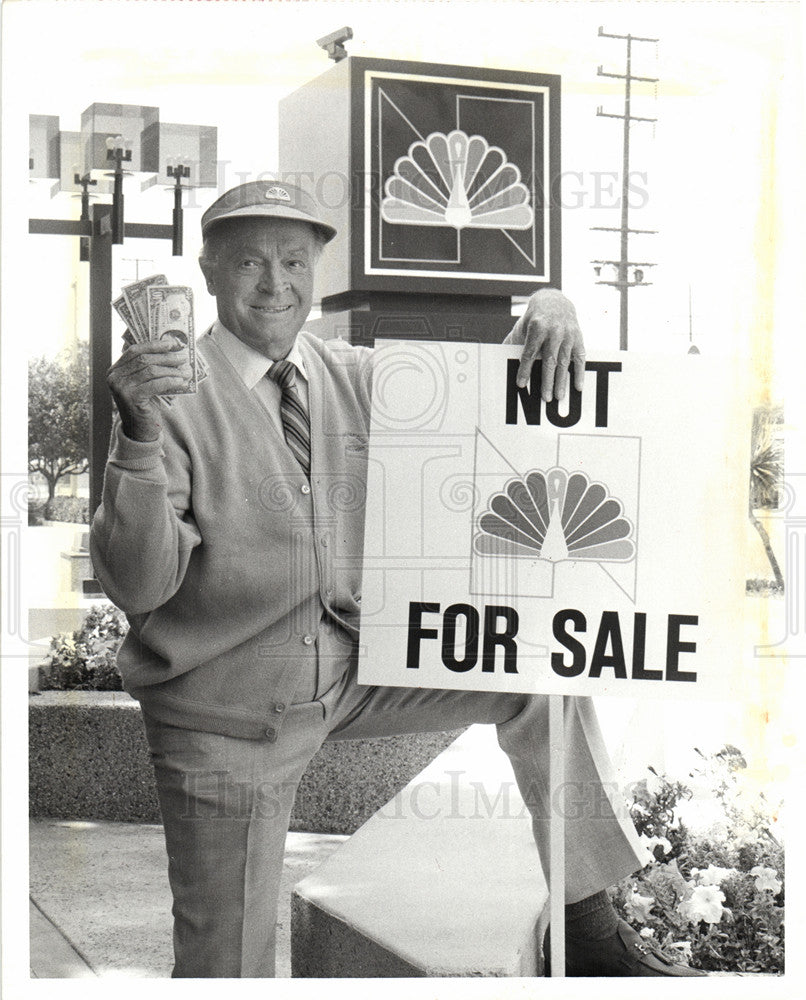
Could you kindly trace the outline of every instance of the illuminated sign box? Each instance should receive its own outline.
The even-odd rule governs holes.
[[[355,292],[420,292],[506,296],[529,293],[539,286],[560,284],[560,217],[550,193],[559,176],[560,80],[554,75],[350,57],[280,102],[280,179],[307,187],[339,234],[322,261],[321,292],[323,299]]]

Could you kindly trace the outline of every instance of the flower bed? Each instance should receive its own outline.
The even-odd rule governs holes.
[[[651,771],[650,776],[633,787],[630,809],[636,828],[655,859],[638,874],[623,881],[614,892],[614,905],[650,945],[672,960],[708,971],[784,974],[784,849],[773,831],[775,820],[774,812],[762,797],[749,798],[740,774],[746,765],[740,751],[728,745],[712,757],[704,757],[697,776],[708,783],[723,815],[703,833],[692,833],[681,819],[681,810],[693,794],[687,785]]]
[[[40,669],[40,689],[45,690],[77,690],[122,691],[122,679],[116,665],[116,658],[119,647],[128,630],[128,624],[124,614],[111,604],[93,606],[87,614],[80,628],[69,634],[58,634],[51,639],[50,652]]]

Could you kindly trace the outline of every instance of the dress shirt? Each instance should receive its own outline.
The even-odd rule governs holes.
[[[240,340],[217,320],[211,326],[210,335],[242,380],[244,384],[256,397],[268,412],[278,430],[284,435],[281,417],[281,402],[282,390],[278,384],[265,376],[274,363],[254,349]],[[285,358],[294,364],[297,370],[296,389],[303,407],[308,411],[308,386],[304,363],[296,341]]]

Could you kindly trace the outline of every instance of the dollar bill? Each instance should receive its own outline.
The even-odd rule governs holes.
[[[196,356],[192,289],[185,286],[151,285],[146,288],[148,311],[148,339],[155,342],[169,340],[182,344],[187,353],[187,362],[191,371],[191,377],[185,386],[176,390],[171,394],[186,393],[196,393],[198,384],[198,368]]]
[[[129,342],[124,334],[124,341],[133,343],[138,341],[137,323],[130,309],[125,300],[123,294],[111,303],[123,321],[129,333]]]
[[[144,342],[149,340],[149,314],[147,293],[149,288],[155,286],[167,286],[167,277],[162,274],[156,274],[124,287],[122,291],[123,299],[128,308],[135,327],[131,332],[138,342]]]

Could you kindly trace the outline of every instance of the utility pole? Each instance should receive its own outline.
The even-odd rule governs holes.
[[[605,112],[601,105],[597,109],[597,117],[623,119],[622,181],[621,190],[621,223],[619,228],[609,227],[591,227],[596,230],[620,233],[620,255],[618,261],[610,260],[593,261],[598,277],[604,264],[617,267],[617,281],[600,280],[595,283],[610,285],[618,288],[620,295],[620,350],[628,350],[628,293],[630,288],[640,284],[652,284],[644,281],[643,268],[655,266],[652,262],[629,262],[629,233],[654,234],[654,230],[629,229],[629,200],[630,126],[632,121],[655,122],[656,119],[631,114],[632,81],[657,83],[657,79],[632,74],[632,46],[634,42],[656,43],[659,39],[608,33],[600,26],[598,36],[626,41],[626,70],[624,74],[605,72],[600,64],[597,70],[598,76],[625,80],[624,113],[618,114]],[[630,267],[634,268],[634,281],[630,280]]]
[[[688,292],[689,329],[689,343],[688,354],[700,354],[699,348],[693,343],[693,321],[692,298],[692,291],[691,286],[689,283]]]

